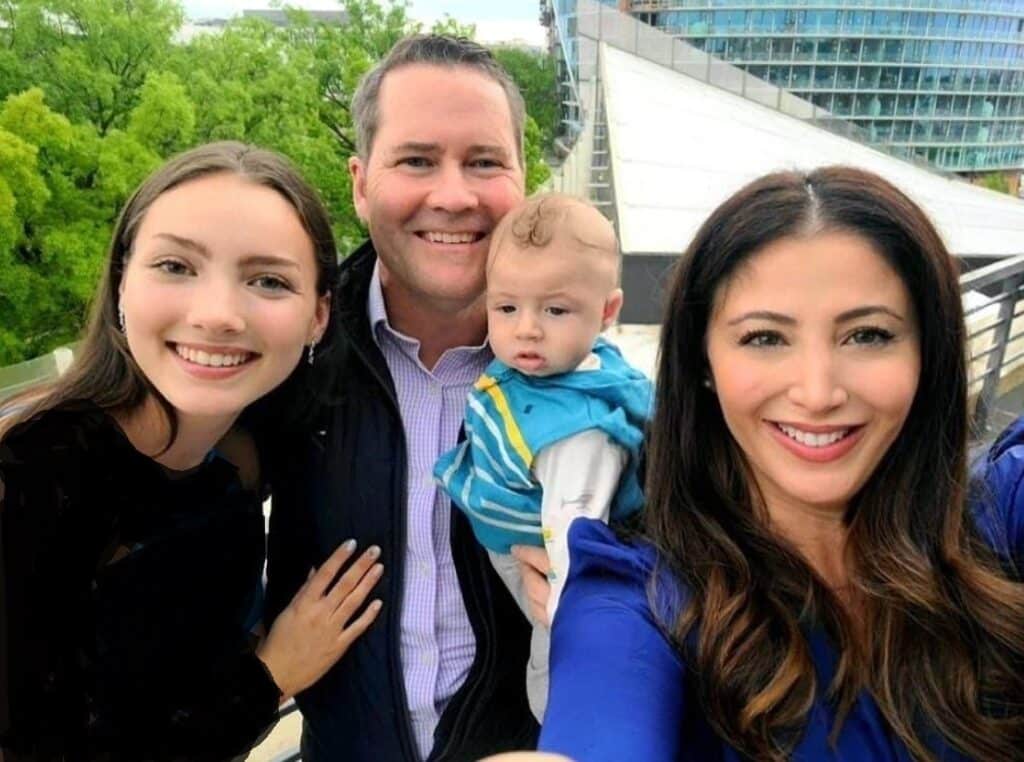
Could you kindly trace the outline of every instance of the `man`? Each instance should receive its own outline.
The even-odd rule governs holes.
[[[268,617],[276,616],[315,567],[348,537],[363,546],[380,545],[385,574],[376,591],[385,605],[376,623],[320,682],[297,697],[304,719],[303,760],[474,760],[500,750],[533,747],[537,729],[527,707],[522,669],[528,657],[529,626],[476,543],[464,518],[438,491],[431,474],[435,459],[458,440],[467,390],[492,358],[485,339],[484,266],[491,233],[499,219],[524,196],[523,103],[517,88],[485,49],[471,42],[438,36],[417,36],[401,41],[361,83],[352,103],[358,154],[350,163],[355,207],[372,238],[344,262],[336,315],[340,344],[316,360],[324,372],[338,371],[331,390],[333,399],[313,437],[276,459],[268,570]]]

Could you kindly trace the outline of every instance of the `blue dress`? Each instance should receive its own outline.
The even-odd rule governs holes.
[[[687,689],[686,664],[660,630],[648,602],[646,587],[656,558],[652,547],[621,543],[607,526],[595,520],[577,519],[570,530],[571,566],[552,631],[550,695],[538,748],[567,755],[578,762],[641,760],[645,762],[674,762],[678,760],[738,761],[742,758],[713,732],[693,694]],[[974,504],[979,528],[999,552],[1024,561],[1024,422],[1022,418],[1007,431],[974,470],[984,498]],[[791,758],[805,762],[832,760],[847,762],[911,762],[912,757],[900,740],[891,734],[871,695],[862,693],[846,720],[834,748],[828,740],[835,713],[825,697],[817,699],[809,713],[806,729]],[[828,686],[834,674],[837,655],[824,632],[809,635],[819,686]],[[936,738],[931,745],[939,760],[961,760],[965,758]],[[682,604],[683,591],[669,587],[664,605],[672,611]]]

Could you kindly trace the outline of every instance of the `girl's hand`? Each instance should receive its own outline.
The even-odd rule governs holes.
[[[350,621],[381,577],[384,568],[377,562],[381,550],[375,545],[362,554],[333,585],[331,584],[355,550],[356,541],[350,540],[341,545],[315,572],[311,569],[309,578],[274,622],[267,637],[255,653],[265,664],[282,694],[282,701],[315,683],[346,652],[349,647],[372,623],[383,606],[379,598],[370,603],[362,614]]]

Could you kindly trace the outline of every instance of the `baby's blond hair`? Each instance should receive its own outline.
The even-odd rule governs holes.
[[[566,194],[551,192],[530,197],[507,213],[492,233],[492,240],[488,257],[488,270],[499,252],[511,246],[520,251],[545,248],[560,236],[566,236],[574,245],[614,259],[617,283],[620,260],[618,242],[612,225],[596,208],[584,201]]]

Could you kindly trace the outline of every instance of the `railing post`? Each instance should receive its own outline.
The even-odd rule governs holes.
[[[1001,371],[1017,301],[1017,293],[1024,284],[1024,273],[1015,273],[1002,280],[1003,288],[1001,292],[1009,296],[1000,306],[997,318],[997,323],[993,329],[993,348],[988,357],[982,389],[976,401],[972,423],[975,435],[981,438],[986,432],[992,404],[996,397],[1001,376]]]

